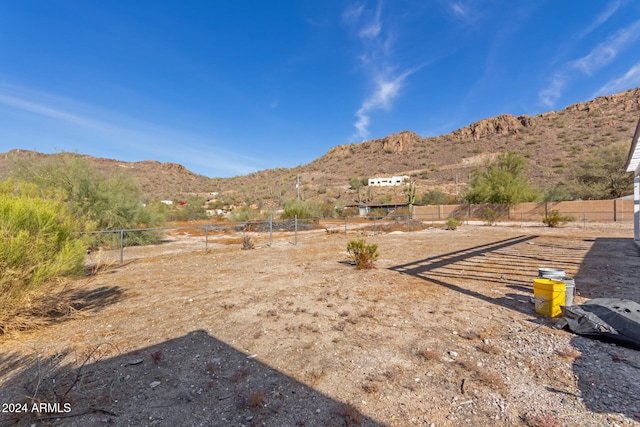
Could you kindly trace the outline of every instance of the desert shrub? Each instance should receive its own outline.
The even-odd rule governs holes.
[[[446,223],[446,229],[451,230],[455,230],[460,226],[461,222],[455,218],[449,218]]]
[[[439,190],[433,190],[424,194],[419,202],[424,205],[439,205],[448,204],[451,200],[446,194]]]
[[[47,200],[29,195],[11,193],[7,191],[11,185],[3,185],[0,192],[0,233],[3,237],[0,241],[0,334],[4,331],[5,322],[11,314],[20,308],[24,300],[38,293],[47,284],[57,278],[78,274],[82,271],[85,248],[85,244],[79,237],[79,222],[71,215],[66,206],[55,200]]]
[[[242,206],[235,209],[230,213],[230,219],[233,221],[243,222],[257,219],[260,216],[258,211],[253,210],[247,206]]]
[[[355,264],[357,269],[369,269],[374,267],[373,264],[379,255],[377,250],[378,246],[375,244],[368,244],[363,240],[351,240],[347,246],[347,251],[350,257]]]
[[[242,246],[242,250],[249,250],[254,249],[255,245],[251,237],[247,235],[244,235],[243,237]]]
[[[485,224],[490,226],[493,225],[502,218],[503,214],[500,212],[490,207],[485,207],[481,215],[481,219],[485,222]]]
[[[62,153],[46,159],[31,158],[23,162],[17,162],[12,165],[12,173],[21,180],[35,184],[40,194],[49,197],[55,196],[61,202],[66,204],[70,213],[84,223],[80,226],[86,231],[95,230],[117,230],[159,226],[165,222],[163,211],[155,205],[145,206],[141,189],[133,178],[122,173],[107,175],[93,169],[89,163],[79,155],[71,153]],[[159,242],[161,236],[155,232],[127,232],[130,244],[151,244]],[[93,234],[91,246],[119,244],[119,237],[112,234]]]
[[[387,211],[381,208],[376,208],[367,215],[370,217],[375,217],[377,218],[381,217],[385,217],[387,215]]]
[[[284,211],[280,219],[293,219],[295,216],[299,219],[316,218],[322,216],[323,212],[323,207],[321,202],[305,201],[295,199],[284,202],[283,209]]]
[[[568,222],[574,220],[574,218],[570,216],[561,215],[559,210],[550,210],[547,214],[542,220],[543,224],[547,225],[549,227],[557,227],[560,225]]]
[[[206,200],[202,197],[191,197],[182,205],[173,205],[167,217],[167,220],[172,221],[194,221],[208,218],[206,210],[204,206]]]

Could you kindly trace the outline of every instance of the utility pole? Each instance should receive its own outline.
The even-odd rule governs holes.
[[[299,202],[300,200],[300,178],[298,173],[297,178],[296,186],[297,190],[297,196]]]

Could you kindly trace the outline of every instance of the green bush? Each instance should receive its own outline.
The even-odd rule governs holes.
[[[20,307],[22,301],[30,295],[36,294],[46,284],[57,278],[79,274],[82,270],[86,244],[79,237],[79,221],[71,215],[66,206],[55,200],[48,200],[9,190],[14,185],[8,180],[0,188],[0,232],[2,236],[0,243],[0,332],[4,331],[4,325],[8,316]]]
[[[259,212],[253,210],[247,206],[242,206],[235,209],[230,213],[230,217],[232,221],[243,222],[254,220],[259,218]]]
[[[376,244],[368,244],[363,240],[351,240],[347,246],[347,251],[350,257],[355,264],[357,269],[370,269],[374,267],[373,264],[379,255],[377,251],[378,248]]]
[[[446,223],[446,229],[451,230],[455,230],[460,226],[461,222],[455,218],[449,218]]]
[[[323,212],[323,207],[321,202],[305,201],[294,199],[284,202],[283,209],[284,211],[280,219],[293,219],[295,215],[298,219],[317,218],[322,216]]]
[[[542,220],[543,224],[547,225],[549,227],[557,227],[561,225],[570,221],[574,220],[574,218],[570,216],[565,216],[560,214],[559,210],[550,210],[547,214]]]
[[[151,206],[146,208],[143,202],[142,192],[137,182],[122,173],[113,174],[108,176],[92,168],[90,163],[77,154],[69,153],[62,153],[46,159],[32,158],[12,165],[12,173],[20,179],[35,184],[40,195],[47,197],[54,196],[67,205],[70,213],[83,222],[81,226],[85,231],[98,230],[116,230],[158,226],[163,224],[165,220],[161,209]],[[151,244],[159,242],[161,236],[155,232],[132,232],[127,234],[126,244]],[[119,237],[111,233],[104,234],[92,234],[91,246],[119,244]]]

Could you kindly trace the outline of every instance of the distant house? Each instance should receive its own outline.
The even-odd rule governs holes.
[[[161,204],[162,203],[169,206],[173,205],[173,201],[169,200],[161,200]]]
[[[410,176],[393,176],[391,177],[386,177],[368,178],[368,186],[401,186],[406,181],[410,180]]]

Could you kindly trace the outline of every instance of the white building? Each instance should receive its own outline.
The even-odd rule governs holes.
[[[639,120],[632,142],[625,167],[627,172],[634,172],[634,240],[640,247],[640,144],[638,143],[640,138],[640,120]]]
[[[403,185],[404,182],[410,180],[410,176],[394,176],[390,177],[386,177],[368,178],[368,186],[398,186]]]

